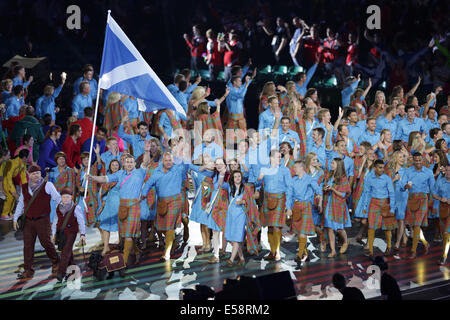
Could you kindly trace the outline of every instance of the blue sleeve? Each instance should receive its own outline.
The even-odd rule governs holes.
[[[294,191],[293,184],[292,184],[288,186],[288,192],[286,194],[286,209],[291,210],[292,210],[293,205],[293,201]]]
[[[144,185],[143,189],[142,190],[142,196],[146,197],[150,189],[152,189],[156,184],[158,174],[154,172]]]
[[[314,192],[315,193],[321,196],[323,196],[322,186],[318,184],[313,180],[312,179],[310,184]]]
[[[359,80],[358,80],[354,82],[350,85],[351,91],[350,95],[354,93],[356,90],[358,86],[359,82]]]
[[[77,117],[79,113],[81,108],[80,108],[79,104],[77,100],[77,96],[76,95],[72,101],[72,115],[77,115]]]
[[[56,165],[55,161],[50,157],[51,147],[51,145],[47,143],[43,143],[40,148],[39,151],[40,151],[40,155],[45,159],[45,164],[46,166],[49,164],[53,167],[57,166]],[[41,168],[44,169],[46,168]]]
[[[285,170],[284,171],[284,181],[287,187],[286,199],[290,199],[291,203],[291,209],[292,207],[293,188],[293,179],[289,170],[287,169]]]
[[[241,80],[244,79],[244,78],[248,71],[249,67],[249,65],[244,65],[246,66],[242,67],[242,71]]]
[[[53,98],[55,98],[56,99],[59,95],[61,91],[63,86],[61,84],[59,87],[55,88],[53,95],[52,94]]]
[[[395,209],[395,195],[394,188],[392,180],[389,176],[386,176],[388,181],[387,180],[389,196],[390,202],[390,206],[392,212],[394,207]]]
[[[113,174],[107,175],[108,181],[108,183],[113,182],[118,182],[119,180],[119,175],[120,171],[117,172]]]
[[[189,94],[188,95],[192,94],[192,93],[197,86],[197,84],[193,84],[191,85],[186,89],[185,93]]]
[[[258,130],[259,131],[264,129],[264,118],[263,114],[265,113],[262,113],[259,115]]]
[[[317,68],[318,64],[317,63],[313,65],[307,72],[306,76],[306,80],[304,84],[305,89],[313,76]]]
[[[133,144],[133,136],[125,133],[124,131],[123,124],[120,124],[118,131],[118,136],[127,142],[131,144]]]

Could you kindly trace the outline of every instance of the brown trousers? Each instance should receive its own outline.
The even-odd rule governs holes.
[[[24,242],[24,270],[30,273],[34,273],[33,265],[36,237],[38,237],[40,243],[45,250],[47,255],[50,259],[53,265],[57,264],[59,260],[58,255],[54,246],[51,240],[51,231],[50,218],[51,217],[47,216],[37,220],[33,220],[26,218],[25,224],[23,232]]]
[[[66,237],[66,241],[64,245],[63,249],[61,253],[61,259],[58,268],[58,274],[60,274],[64,276],[66,273],[67,267],[72,264],[73,264],[73,246],[76,239],[77,234],[75,233],[66,233],[65,235]]]

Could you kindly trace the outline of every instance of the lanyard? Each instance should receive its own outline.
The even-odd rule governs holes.
[[[130,173],[122,183],[121,183],[119,188],[121,188],[126,181],[131,177],[132,173]]]

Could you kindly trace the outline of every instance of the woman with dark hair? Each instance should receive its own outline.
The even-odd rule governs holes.
[[[23,138],[21,140],[21,146],[15,150],[14,155],[15,156],[17,156],[18,155],[20,151],[24,149],[29,150],[30,153],[28,158],[27,161],[27,165],[31,165],[34,164],[32,156],[33,152],[34,137],[29,134],[24,134]]]
[[[348,247],[348,241],[345,229],[351,227],[351,221],[346,201],[346,198],[350,195],[351,191],[350,186],[345,171],[344,161],[339,158],[334,158],[331,165],[331,172],[329,177],[324,184],[324,202],[323,206],[324,210],[323,222],[323,226],[328,229],[328,233],[331,251],[327,258],[333,258],[336,256],[335,243],[335,232],[336,230],[343,240],[343,244],[340,250],[341,255],[345,253]]]
[[[44,141],[39,150],[39,158],[37,163],[42,169],[43,176],[45,168],[52,168],[58,166],[54,160],[55,154],[61,150],[59,146],[58,141],[61,136],[61,127],[57,126],[51,126],[47,133]]]
[[[118,232],[118,209],[120,201],[119,192],[119,184],[114,182],[102,184],[99,192],[101,201],[101,206],[99,209],[97,219],[99,222],[99,228],[101,231],[102,240],[104,245],[103,250],[101,254],[104,255],[110,251],[109,246],[110,232]],[[121,169],[120,162],[114,158],[110,163],[106,173],[104,171],[100,174],[114,174]]]
[[[206,212],[208,216],[207,227],[212,230],[213,234],[212,236],[213,246],[213,257],[208,262],[212,264],[219,262],[220,244],[220,233],[224,231],[226,221],[228,205],[228,191],[229,189],[227,181],[227,168],[223,158],[217,158],[215,162],[216,169],[212,178],[213,184],[213,190],[210,201],[207,205]],[[226,247],[226,241],[221,247]]]
[[[239,260],[238,265],[241,266],[245,264],[245,260],[243,255],[242,244],[245,235],[246,215],[241,205],[245,204],[243,197],[244,191],[243,174],[239,171],[233,171],[229,182],[230,186],[229,197],[229,203],[226,216],[225,231],[225,236],[226,240],[232,243],[232,252],[230,258],[227,262],[227,266],[233,266],[236,255],[239,255]]]
[[[305,96],[303,100],[305,104],[305,107],[314,107],[316,111],[317,110],[320,109],[320,102],[318,96],[318,92],[316,88],[309,88],[306,92]]]

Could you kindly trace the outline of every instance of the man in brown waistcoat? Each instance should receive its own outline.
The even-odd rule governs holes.
[[[47,182],[43,186],[44,180],[41,174],[41,169],[38,165],[33,165],[28,169],[29,177],[29,183],[23,184],[17,207],[14,214],[13,221],[14,230],[18,230],[18,225],[17,221],[27,207],[33,196],[34,192],[38,193],[26,212],[25,223],[23,232],[24,242],[24,272],[18,275],[18,279],[30,280],[34,274],[33,264],[36,236],[45,250],[52,263],[52,273],[55,273],[58,267],[59,258],[55,248],[51,241],[50,206],[50,201],[52,200],[58,203],[61,201],[61,197],[54,186],[51,182]]]
[[[79,231],[80,231],[80,240],[85,243],[85,235],[86,233],[84,217],[81,207],[73,202],[73,197],[71,189],[66,188],[61,191],[61,203],[59,203],[56,209],[56,214],[52,224],[52,242],[55,243],[57,230],[63,230],[66,239],[61,253],[61,258],[56,276],[57,280],[61,282],[66,274],[67,267],[73,264],[73,245]],[[67,214],[70,214],[66,225],[64,227],[64,222]]]

